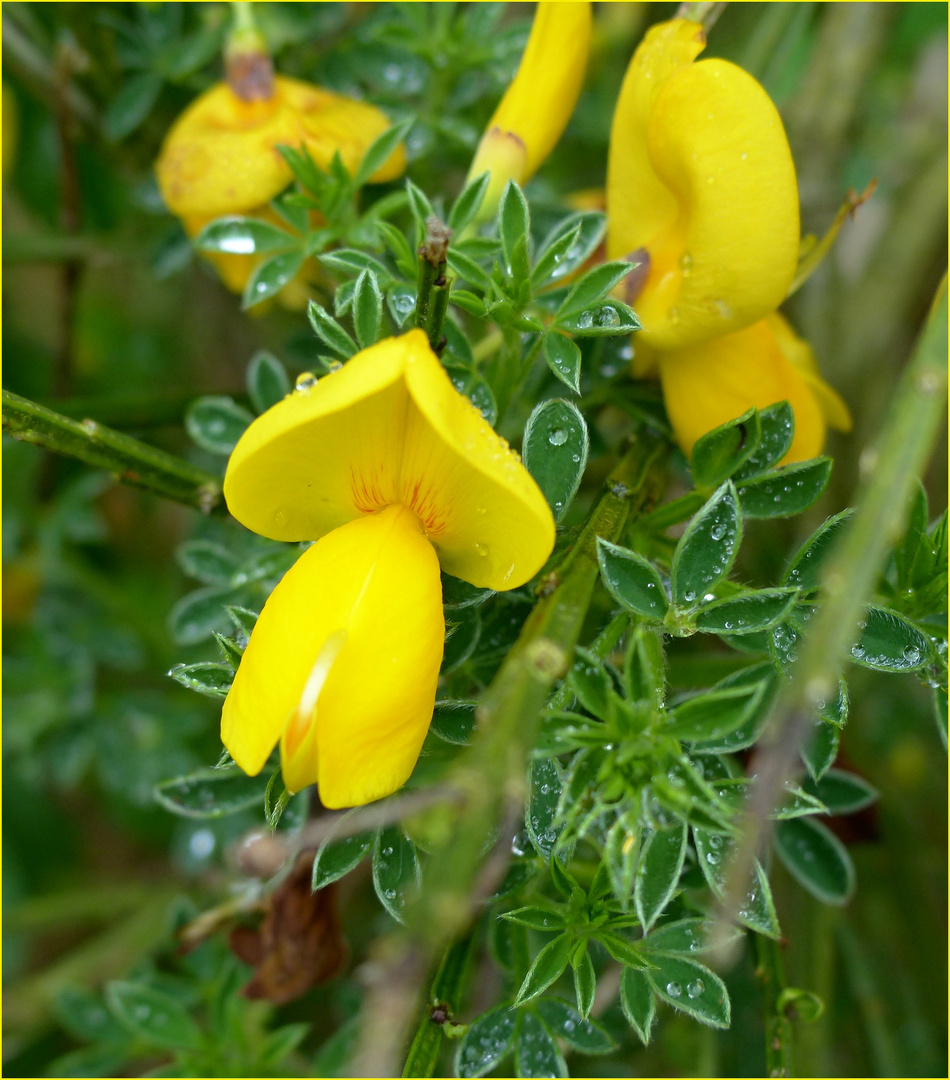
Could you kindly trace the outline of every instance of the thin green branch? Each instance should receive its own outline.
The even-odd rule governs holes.
[[[77,421],[3,389],[2,396],[2,428],[12,437],[82,461],[90,466],[107,470],[119,481],[163,496],[208,513],[225,511],[220,478],[183,460],[89,419]]]
[[[769,815],[783,796],[786,782],[800,769],[800,748],[812,727],[817,710],[837,693],[839,672],[859,632],[859,620],[874,590],[888,553],[902,532],[912,485],[929,458],[943,413],[947,395],[947,279],[945,274],[913,356],[899,384],[888,420],[875,444],[862,454],[864,481],[856,499],[856,510],[849,528],[833,552],[823,579],[823,601],[807,634],[793,678],[783,690],[769,726],[751,763],[750,772],[756,777],[742,819],[740,837],[727,876],[723,903],[711,939],[721,963],[730,962],[734,953],[728,931],[745,896],[755,861],[767,838]]]
[[[466,792],[465,812],[455,817],[446,843],[433,854],[426,876],[426,887],[407,905],[405,929],[380,942],[375,954],[377,977],[367,996],[363,1012],[363,1036],[351,1076],[395,1076],[407,1031],[416,1012],[420,985],[435,956],[468,925],[474,909],[502,875],[510,855],[501,843],[484,867],[486,837],[498,829],[503,838],[511,835],[523,813],[526,760],[535,739],[542,712],[556,680],[566,675],[594,590],[598,574],[597,538],[618,539],[630,513],[637,513],[659,494],[665,445],[649,433],[641,433],[608,479],[606,488],[579,538],[557,569],[543,579],[543,593],[477,710],[478,728],[476,739],[452,778],[452,783]]]
[[[788,1077],[792,1075],[791,1056],[791,1021],[779,1000],[781,992],[785,987],[784,971],[778,942],[757,934],[755,938],[757,957],[756,977],[762,989],[765,1018],[766,1075],[770,1077]]]

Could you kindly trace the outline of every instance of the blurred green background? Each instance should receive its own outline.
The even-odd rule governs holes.
[[[111,1075],[122,1061],[63,1059],[99,1029],[59,992],[150,969],[196,994],[227,996],[228,960],[219,941],[177,960],[169,935],[174,922],[223,899],[236,873],[231,843],[257,820],[251,812],[206,823],[173,818],[153,801],[154,784],[218,759],[217,706],[179,687],[164,675],[174,662],[208,657],[207,647],[173,645],[166,619],[190,585],[174,560],[175,545],[190,536],[214,536],[229,526],[111,482],[108,477],[3,438],[4,787],[4,1068],[6,1076]],[[151,169],[164,133],[194,95],[220,77],[219,52],[229,13],[223,4],[9,3],[3,4],[3,387],[79,418],[92,417],[214,469],[220,464],[190,445],[180,422],[187,402],[206,392],[244,397],[244,367],[265,346],[295,374],[314,364],[314,344],[304,319],[279,308],[248,315],[190,249],[179,225],[162,207]],[[880,426],[947,259],[947,5],[940,3],[729,4],[711,33],[707,53],[739,62],[762,81],[782,111],[798,169],[804,232],[824,232],[848,188],[878,184],[820,269],[788,306],[799,331],[813,343],[825,376],[850,403],[856,430],[829,443],[836,463],[829,491],[804,519],[757,524],[743,548],[743,574],[769,579],[808,529],[852,500],[860,455]],[[775,869],[789,981],[825,997],[827,1012],[816,1024],[796,1026],[797,1065],[801,1075],[933,1076],[946,1074],[946,756],[934,724],[929,693],[912,676],[888,677],[856,669],[841,759],[883,793],[844,836],[859,871],[857,896],[844,911],[822,907]],[[497,30],[481,41],[454,40],[443,31],[456,5],[318,4],[256,4],[279,70],[370,99],[396,119],[413,113],[409,174],[431,197],[458,193],[478,137],[520,57],[533,6],[508,4]],[[646,25],[673,14],[672,4],[596,4],[594,50],[584,91],[567,133],[528,191],[542,205],[603,183],[612,108],[626,64]],[[764,1067],[758,998],[747,966],[732,974],[735,1026],[718,1034],[668,1013],[649,1050],[625,1040],[615,1056],[571,1061],[577,1075],[759,1075]],[[355,984],[331,983],[279,1012],[281,1021],[314,1020],[295,1067],[329,1076],[333,1061],[313,1053],[354,1007]],[[347,881],[343,923],[356,962],[386,921],[363,880]],[[925,477],[933,517],[946,503],[944,439]],[[241,1005],[240,1024],[253,1033],[270,1007]],[[137,1076],[161,1065],[145,1056]]]

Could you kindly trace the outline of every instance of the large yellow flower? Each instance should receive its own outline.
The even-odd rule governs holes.
[[[799,245],[799,211],[794,165],[779,114],[758,81],[736,66],[719,58],[694,62],[706,44],[702,26],[683,18],[652,26],[633,57],[624,80],[613,121],[608,166],[608,259],[629,258],[642,264],[627,278],[625,299],[634,305],[643,327],[635,339],[634,375],[660,374],[668,413],[678,440],[688,453],[699,435],[755,406],[788,400],[795,411],[796,436],[785,462],[813,456],[823,448],[826,423],[846,430],[851,424],[845,404],[820,378],[810,349],[775,312],[786,296],[796,270]]]
[[[316,540],[276,588],[260,616],[224,706],[221,737],[239,766],[256,775],[280,740],[284,779],[291,791],[317,782],[324,805],[334,808],[365,803],[394,791],[410,776],[431,719],[444,636],[439,567],[475,585],[495,589],[517,588],[538,572],[553,548],[554,522],[544,497],[515,454],[452,384],[420,329],[361,351],[341,369],[275,406],[250,425],[232,454],[224,482],[229,511],[251,530],[278,540]]]
[[[509,179],[523,186],[552,151],[572,115],[583,83],[590,46],[592,21],[591,6],[588,2],[539,0],[531,32],[517,73],[494,113],[476,151],[469,173],[469,181],[488,171],[491,179],[479,213],[479,221],[492,217]]]
[[[225,215],[238,214],[268,219],[275,217],[266,204],[292,182],[292,172],[276,146],[306,147],[317,165],[326,170],[336,152],[351,173],[355,172],[372,142],[391,126],[385,115],[373,106],[344,97],[299,80],[275,76],[270,98],[245,101],[226,83],[216,84],[203,93],[184,111],[167,134],[155,169],[160,189],[168,210],[180,217],[188,235],[193,237],[209,222]],[[213,253],[211,259],[228,288],[240,293],[261,257]],[[372,178],[373,183],[393,179],[405,171],[406,151],[401,144]]]

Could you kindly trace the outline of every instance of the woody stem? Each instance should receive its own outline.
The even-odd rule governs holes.
[[[419,986],[436,955],[469,923],[473,909],[494,888],[507,863],[505,843],[523,814],[526,759],[535,740],[541,714],[555,681],[566,674],[592,597],[598,574],[597,539],[618,540],[627,519],[659,495],[665,445],[645,431],[639,434],[606,482],[606,490],[594,508],[578,540],[548,580],[555,587],[538,601],[514,646],[484,696],[477,712],[479,724],[475,741],[453,777],[453,785],[466,792],[465,813],[458,817],[448,842],[434,853],[426,875],[426,886],[406,908],[406,928],[382,941],[376,954],[378,974],[367,995],[363,1013],[363,1036],[350,1076],[393,1076],[402,1050],[405,1033],[414,1016]],[[488,862],[482,866],[486,835],[500,826],[503,839]]]
[[[2,395],[2,428],[12,437],[82,461],[94,468],[105,469],[120,481],[177,501],[207,513],[225,511],[219,478],[181,459],[90,419],[77,421],[4,389]]]

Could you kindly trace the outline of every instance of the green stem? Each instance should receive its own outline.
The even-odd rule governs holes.
[[[363,1038],[351,1076],[392,1076],[418,996],[418,986],[434,956],[468,924],[473,910],[503,871],[509,857],[501,845],[484,870],[485,840],[497,828],[507,837],[523,813],[526,759],[554,682],[566,673],[591,601],[598,574],[597,539],[618,540],[628,517],[658,495],[664,444],[648,433],[641,433],[607,480],[606,489],[576,543],[546,582],[555,586],[536,605],[478,708],[478,731],[473,745],[453,775],[453,785],[466,792],[465,811],[457,819],[448,842],[431,856],[425,887],[405,909],[406,929],[379,944],[377,952],[381,974],[367,996],[363,1014]]]
[[[726,6],[725,2],[684,2],[679,5],[675,16],[702,24],[706,31],[710,31]]]
[[[947,280],[945,275],[912,358],[899,384],[888,419],[876,443],[862,454],[864,481],[856,499],[856,510],[847,532],[832,553],[822,579],[823,599],[805,641],[791,681],[784,689],[749,770],[756,779],[749,796],[734,857],[727,874],[722,908],[713,931],[713,943],[724,963],[735,948],[726,944],[727,932],[745,895],[755,861],[767,837],[769,816],[782,797],[785,784],[799,769],[800,747],[811,730],[820,703],[836,695],[840,670],[859,632],[859,619],[873,593],[888,553],[902,532],[912,485],[928,460],[944,410],[947,386]]]
[[[758,962],[755,974],[762,988],[765,1017],[765,1027],[766,1075],[770,1077],[788,1077],[792,1075],[791,1056],[791,1021],[779,1005],[779,996],[785,987],[784,971],[778,943],[774,940],[757,934],[755,940]]]
[[[2,428],[13,437],[80,460],[93,467],[105,469],[122,482],[169,498],[207,513],[225,511],[220,480],[213,475],[183,460],[91,420],[75,421],[36,403],[5,390],[2,394]]]

